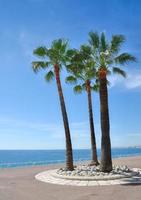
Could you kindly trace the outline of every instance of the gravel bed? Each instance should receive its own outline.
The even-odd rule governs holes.
[[[101,179],[114,179],[130,177],[135,176],[140,176],[141,174],[141,172],[140,171],[136,171],[127,167],[126,165],[122,166],[113,166],[113,170],[111,172],[107,173],[101,172],[100,170],[100,166],[94,166],[84,165],[75,166],[75,167],[73,171],[69,171],[64,168],[61,168],[56,171],[56,175],[61,177],[68,178],[82,178],[86,179],[84,178],[92,179],[90,178]]]

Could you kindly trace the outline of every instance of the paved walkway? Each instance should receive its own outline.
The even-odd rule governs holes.
[[[117,185],[122,184],[120,185],[127,184],[141,184],[141,169],[140,171],[140,175],[131,177],[132,178],[124,178],[112,180],[80,180],[70,180],[57,177],[55,177],[56,173],[56,170],[49,170],[40,173],[35,176],[36,179],[40,181],[53,184],[64,185],[82,186],[90,186],[107,185]],[[135,171],[140,169],[132,169],[135,170]]]

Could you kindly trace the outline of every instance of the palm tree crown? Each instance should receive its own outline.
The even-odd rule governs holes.
[[[45,77],[46,81],[51,81],[54,77],[54,66],[57,65],[58,65],[59,69],[59,71],[66,62],[67,62],[68,58],[67,53],[69,49],[68,48],[68,41],[63,39],[53,40],[51,47],[50,48],[42,47],[42,46],[35,49],[33,53],[42,60],[38,61],[36,61],[32,62],[33,69],[36,73],[37,72],[41,69],[46,69],[48,70]]]
[[[101,76],[103,72],[107,74],[111,72],[119,74],[123,76],[124,77],[126,77],[126,73],[120,67],[120,66],[128,63],[129,62],[136,61],[136,58],[130,54],[125,52],[120,54],[119,53],[121,49],[121,47],[125,40],[125,37],[122,35],[113,35],[111,40],[109,43],[106,39],[106,37],[104,33],[103,33],[100,35],[99,36],[97,32],[90,32],[89,35],[89,43],[92,49],[92,52],[93,58],[95,61],[98,68],[99,72],[101,71]]]
[[[73,50],[72,56],[71,56],[69,65],[67,65],[67,69],[68,71],[71,75],[66,78],[66,82],[68,83],[72,83],[76,84],[74,87],[74,92],[79,93],[80,93],[84,90],[87,90],[87,83],[89,80],[91,88],[91,89],[96,90],[97,88],[94,79],[96,76],[95,62],[92,57],[91,54],[91,47],[90,47],[87,45],[82,45],[79,51],[77,50]]]

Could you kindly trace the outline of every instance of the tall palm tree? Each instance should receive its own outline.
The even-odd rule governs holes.
[[[94,80],[96,73],[95,75],[94,64],[95,64],[91,56],[91,49],[89,46],[83,45],[80,47],[80,51],[74,50],[74,54],[71,58],[70,64],[67,67],[71,75],[66,78],[66,82],[71,83],[75,83],[74,92],[79,93],[80,93],[84,90],[87,92],[88,100],[89,119],[90,127],[91,142],[92,156],[91,165],[98,165],[97,153],[96,144],[95,133],[93,117],[92,102],[92,100],[91,91],[95,89],[96,90],[97,88],[95,84],[93,82],[93,78]]]
[[[68,52],[69,51],[68,48],[68,43],[67,41],[62,39],[58,39],[53,41],[51,47],[49,48],[44,47],[44,46],[39,47],[33,51],[34,55],[35,55],[41,59],[40,61],[36,61],[32,62],[33,69],[36,73],[37,72],[41,69],[47,69],[47,72],[45,76],[46,81],[51,81],[55,76],[58,91],[63,120],[65,132],[66,144],[66,166],[67,170],[73,170],[73,159],[72,146],[70,132],[68,118],[63,94],[60,77],[60,72],[62,68],[62,66],[64,66],[68,59],[67,51]]]
[[[104,33],[103,32],[100,36],[97,32],[90,32],[89,35],[89,43],[92,49],[92,55],[95,62],[96,62],[97,70],[99,85],[100,103],[101,117],[101,129],[102,133],[101,148],[101,171],[106,172],[110,172],[112,169],[111,147],[110,134],[109,109],[108,106],[108,96],[107,83],[108,81],[106,76],[112,72],[124,76],[122,77],[126,77],[126,73],[119,67],[130,62],[136,61],[135,57],[128,53],[123,53],[119,54],[121,47],[125,40],[125,37],[122,35],[113,35],[111,40],[112,41],[108,42]]]

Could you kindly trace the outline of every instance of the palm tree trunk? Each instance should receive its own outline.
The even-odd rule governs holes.
[[[106,172],[110,172],[112,169],[111,149],[110,134],[110,127],[109,116],[108,101],[108,97],[107,84],[106,71],[104,76],[103,74],[102,74],[99,79],[100,81],[100,101],[101,119],[101,129],[102,133],[101,146],[101,167],[100,165],[101,171]]]
[[[56,80],[58,91],[60,102],[61,108],[63,119],[64,127],[65,131],[66,145],[66,166],[67,170],[71,170],[75,169],[73,167],[73,157],[72,148],[71,139],[69,126],[67,114],[66,109],[64,98],[63,94],[62,89],[60,78],[59,66],[56,64],[54,67],[55,74],[56,76]]]
[[[92,154],[92,158],[91,165],[98,165],[99,163],[98,164],[97,153],[96,144],[95,133],[94,124],[93,117],[92,102],[91,92],[90,81],[87,81],[87,88],[88,102],[89,118],[90,127],[91,139],[91,144]]]

